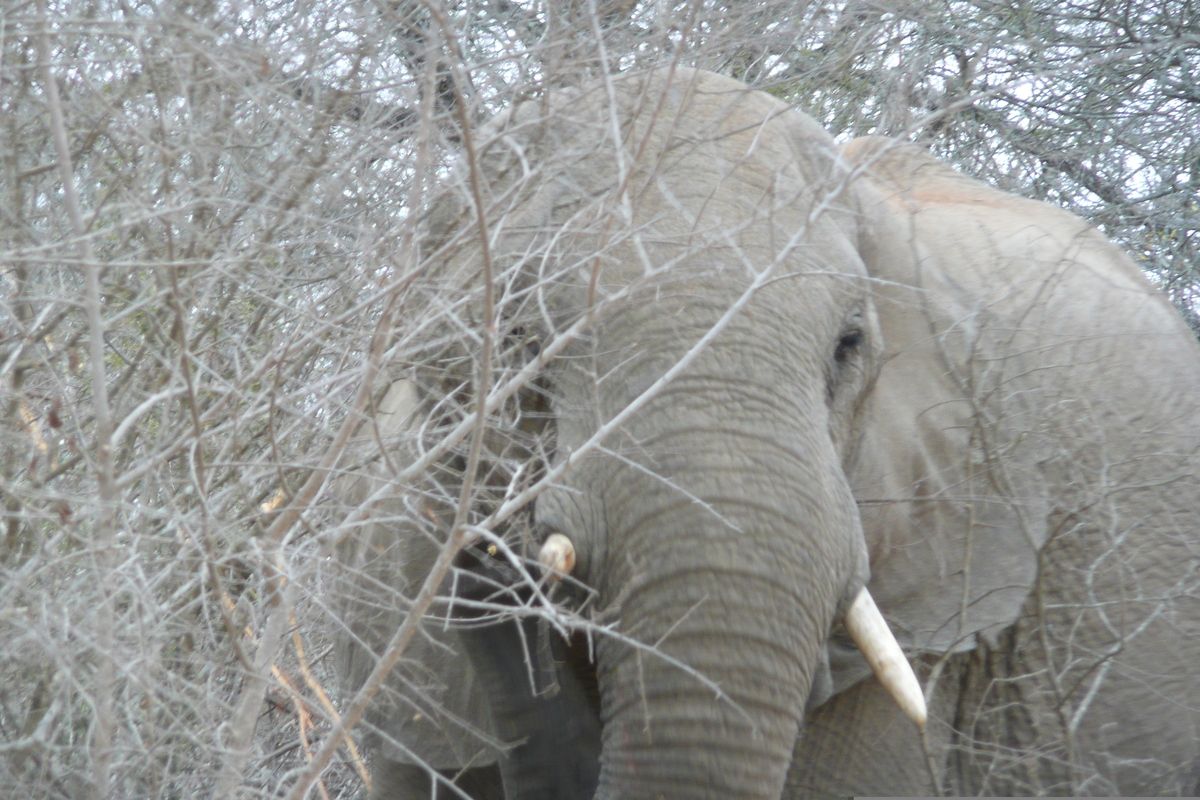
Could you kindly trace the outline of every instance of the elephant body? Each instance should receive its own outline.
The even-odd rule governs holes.
[[[535,535],[563,532],[578,550],[577,578],[597,591],[596,622],[622,635],[596,637],[594,679],[599,695],[599,798],[948,794],[1185,794],[1200,791],[1200,346],[1174,310],[1120,251],[1068,213],[994,190],[951,170],[912,146],[870,138],[840,148],[804,114],[726,78],[680,68],[626,76],[516,107],[480,133],[480,186],[465,167],[430,222],[440,293],[451,287],[477,303],[482,259],[506,277],[503,316],[560,350],[543,371],[556,443],[546,468],[563,473],[537,500]],[[571,713],[569,705],[540,716],[536,697],[511,684],[520,650],[498,633],[431,632],[386,703],[370,719],[383,734],[375,759],[384,771],[423,761],[442,770],[514,763],[472,729],[529,737],[528,758],[596,759],[592,747],[556,748],[537,721]],[[848,603],[865,583],[925,682],[930,717],[924,736],[883,690],[839,623]],[[389,584],[388,574],[418,579],[425,563],[404,550],[437,542],[400,511],[410,487],[400,487],[388,523],[374,522],[343,547],[359,586]],[[351,688],[403,605],[366,612],[361,590],[346,606]],[[423,387],[414,419],[438,405],[429,381],[409,377],[392,384],[395,396]],[[489,249],[453,232],[473,230],[475,195],[487,204]],[[550,797],[531,780],[515,795]],[[413,675],[428,675],[443,691],[433,695]],[[597,716],[591,702],[578,701],[575,714]],[[554,342],[584,317],[581,335]],[[379,553],[401,554],[381,570]]]

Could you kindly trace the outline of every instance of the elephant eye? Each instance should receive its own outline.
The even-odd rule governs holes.
[[[834,356],[835,362],[840,366],[845,364],[859,349],[863,341],[863,334],[861,330],[853,330],[842,335],[835,349]]]

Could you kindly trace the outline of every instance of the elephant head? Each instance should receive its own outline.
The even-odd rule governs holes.
[[[514,683],[524,679],[524,644],[535,633],[470,628],[463,634],[505,739],[529,738],[509,772],[510,795],[601,798],[775,798],[866,787],[821,768],[836,741],[857,742],[858,761],[845,769],[870,774],[871,748],[899,737],[919,750],[918,726],[850,705],[857,687],[884,685],[918,725],[924,721],[924,699],[899,649],[933,654],[935,674],[956,653],[1000,647],[999,634],[1037,616],[1022,652],[1006,654],[1010,666],[1039,651],[1026,672],[1006,676],[1072,725],[1068,738],[1098,742],[1107,720],[1087,715],[1130,699],[1152,706],[1167,692],[1200,696],[1196,681],[1172,666],[1161,685],[1146,677],[1152,657],[1120,655],[1105,642],[1124,627],[1096,609],[1129,597],[1130,569],[1112,573],[1106,555],[1132,548],[1126,562],[1157,576],[1153,590],[1137,576],[1139,598],[1171,597],[1169,612],[1137,607],[1146,642],[1163,635],[1168,623],[1195,634],[1200,622],[1174,598],[1191,596],[1185,565],[1200,549],[1183,521],[1199,511],[1200,352],[1178,317],[1117,250],[1073,216],[982,187],[912,149],[865,140],[841,150],[808,116],[730,79],[680,68],[614,77],[582,89],[560,91],[505,113],[481,132],[429,222],[439,302],[479,303],[484,282],[508,300],[492,301],[497,330],[507,324],[540,344],[541,388],[553,427],[553,451],[538,482],[534,528],[541,562],[596,598],[590,606],[598,723],[560,741],[543,727],[573,715],[595,715],[570,673],[553,707]],[[1159,713],[1166,736],[1107,752],[1172,748],[1172,765],[1197,756],[1173,734],[1196,722],[1192,710]],[[996,700],[935,694],[945,718]],[[929,792],[931,784],[879,783],[857,793]],[[538,784],[555,758],[587,763]],[[946,756],[953,729],[943,722],[930,766]],[[484,554],[470,556],[476,578],[496,577]],[[1045,746],[1039,722],[1019,745]],[[1059,699],[1035,682],[1053,672]],[[901,643],[888,635],[867,583]],[[885,730],[862,730],[863,720],[886,720]],[[1140,386],[1107,373],[1114,364]]]
[[[491,126],[481,159],[489,221],[488,250],[454,254],[446,271],[471,286],[484,259],[523,276],[527,300],[521,323],[548,341],[592,318],[544,369],[555,424],[554,484],[536,500],[536,523],[549,561],[571,552],[574,577],[599,593],[601,622],[616,621],[617,636],[600,636],[594,645],[603,732],[599,796],[774,797],[781,791],[814,682],[828,668],[824,642],[836,621],[867,616],[864,630],[886,631],[868,597],[855,603],[869,575],[865,542],[850,479],[882,343],[861,244],[869,224],[846,162],[812,120],[745,86],[706,73],[679,70],[631,77],[550,98],[549,108],[530,102]],[[922,696],[895,645],[879,656],[909,682],[908,704],[919,716]]]

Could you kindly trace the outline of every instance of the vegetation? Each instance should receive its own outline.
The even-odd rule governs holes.
[[[166,4],[124,0],[5,0],[0,16],[0,497],[0,798],[266,797],[289,790],[345,708],[329,653],[339,617],[327,598],[338,577],[328,555],[368,507],[347,507],[330,487],[355,467],[353,436],[390,379],[428,356],[429,331],[458,336],[478,363],[480,321],[460,317],[453,297],[432,298],[423,282],[425,213],[446,171],[484,120],[515,101],[608,72],[674,62],[733,75],[811,112],[840,140],[871,133],[913,139],[970,175],[1081,214],[1126,248],[1200,330],[1200,11],[1191,0],[998,3],[989,0],[804,2],[419,0],[232,3],[197,0]],[[350,797],[360,789],[361,764],[345,741],[318,787],[324,797]],[[475,415],[475,393],[465,384],[449,394],[445,432]],[[507,341],[487,380],[495,387],[517,374],[521,341]],[[444,502],[485,515],[469,483],[443,488]],[[500,409],[487,424],[510,433],[520,428],[520,409]],[[470,436],[446,446],[470,467]]]

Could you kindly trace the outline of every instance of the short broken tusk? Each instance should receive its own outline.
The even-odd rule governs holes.
[[[549,579],[553,581],[559,580],[573,570],[576,558],[574,545],[569,538],[560,533],[552,533],[547,538],[540,549],[538,560],[549,572]]]
[[[893,697],[902,711],[923,730],[928,716],[924,696],[918,681],[908,661],[865,586],[851,605],[845,616],[844,626],[882,684]]]

